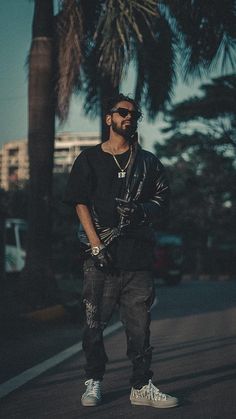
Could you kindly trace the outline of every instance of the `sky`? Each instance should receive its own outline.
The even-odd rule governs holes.
[[[0,55],[1,59],[0,68],[0,148],[3,143],[13,140],[27,137],[27,71],[26,62],[31,40],[31,27],[32,23],[34,2],[27,0],[0,0]],[[81,98],[78,96],[72,98],[68,121],[58,130],[63,131],[92,132],[99,132],[99,118],[90,119],[83,114],[83,108]],[[148,121],[144,111],[144,117],[138,130],[144,139],[144,148],[153,151],[153,144],[161,138],[160,128],[163,123],[158,117],[153,124]],[[173,100],[179,101],[198,93],[198,88],[202,81],[196,80],[189,85],[185,85],[179,80],[175,89]],[[132,82],[135,78],[134,71],[131,69],[127,78],[123,84],[121,91],[129,94],[133,92]]]

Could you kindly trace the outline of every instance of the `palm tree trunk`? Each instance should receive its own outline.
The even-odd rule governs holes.
[[[118,86],[114,86],[111,81],[107,78],[100,81],[100,99],[101,119],[101,140],[102,142],[106,141],[109,137],[109,128],[106,124],[105,122],[106,106],[106,101],[108,98],[113,96],[118,93],[119,89]]]
[[[30,300],[37,304],[46,304],[50,294],[51,287],[53,279],[51,269],[51,233],[52,225],[51,220],[52,180],[55,127],[55,113],[54,84],[53,77],[54,73],[53,40],[53,0],[35,0],[35,6],[32,33],[32,41],[29,58],[28,110],[29,125],[28,126],[28,141],[29,163],[30,178],[29,193],[29,214],[28,219],[29,223],[26,265],[24,273]]]
[[[5,218],[1,216],[0,219],[0,291],[2,288],[3,284],[5,280]]]
[[[0,190],[0,289],[1,297],[3,293],[3,288],[5,285],[5,230],[6,214],[6,210],[5,197],[6,193],[1,189]]]
[[[6,315],[7,312],[8,315],[8,308],[6,294],[6,288],[7,280],[6,282],[5,263],[5,228],[6,212],[6,208],[5,197],[6,193],[0,187],[0,322],[1,324],[1,319],[5,319]]]

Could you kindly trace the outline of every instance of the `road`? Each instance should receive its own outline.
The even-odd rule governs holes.
[[[153,359],[154,381],[162,391],[178,396],[181,400],[181,406],[173,409],[157,409],[149,407],[131,406],[129,402],[129,383],[130,365],[125,354],[125,338],[123,328],[106,337],[106,348],[110,360],[103,386],[104,397],[102,405],[94,408],[81,407],[80,396],[84,390],[83,367],[84,359],[81,352],[40,376],[1,400],[0,419],[18,418],[23,419],[39,419],[43,418],[58,419],[92,418],[107,419],[112,417],[116,419],[143,418],[179,419],[236,419],[236,411],[236,285],[236,281],[218,282],[193,281],[183,283],[176,287],[161,286],[157,288],[157,304],[152,311],[152,345],[154,349]]]

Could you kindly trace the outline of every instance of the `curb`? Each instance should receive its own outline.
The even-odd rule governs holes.
[[[42,309],[37,310],[26,314],[23,314],[22,317],[33,320],[42,321],[47,321],[60,319],[64,317],[66,313],[66,312],[63,306],[58,304],[54,306]]]
[[[211,275],[213,274],[201,274],[197,277],[196,275],[190,274],[185,274],[183,275],[182,276],[182,281],[195,281],[193,280],[202,281],[230,281],[234,280],[234,279],[233,275],[225,274]]]

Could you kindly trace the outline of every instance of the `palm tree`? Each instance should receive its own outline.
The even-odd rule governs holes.
[[[67,7],[66,12],[70,14],[69,27],[65,27],[64,40],[67,44],[66,56],[61,57],[61,50],[57,51],[57,44],[55,34],[55,19],[53,5],[53,0],[34,0],[34,15],[32,29],[32,40],[28,63],[29,70],[28,107],[29,124],[28,129],[28,143],[30,179],[29,186],[28,238],[26,264],[23,274],[25,285],[23,292],[25,298],[34,305],[44,304],[49,302],[53,295],[55,286],[51,267],[52,253],[51,243],[52,223],[52,182],[55,127],[55,115],[58,104],[63,107],[60,102],[64,89],[69,90],[70,81],[74,74],[66,66],[66,62],[71,62],[70,54],[72,54],[76,63],[79,63],[80,55],[80,36],[76,37],[76,32],[80,35],[80,21],[74,1],[67,1]],[[63,59],[63,66],[59,67],[56,65]],[[56,85],[56,74],[59,74],[59,81]],[[60,22],[58,18],[58,27]]]
[[[24,277],[27,284],[27,289],[30,290],[30,299],[33,303],[34,296],[37,302],[46,298],[44,294],[49,288],[46,284],[50,279],[51,239],[50,241],[51,229],[51,203],[53,159],[55,128],[55,104],[53,84],[53,80],[55,68],[54,63],[53,22],[53,0],[35,0],[35,6],[32,30],[32,42],[29,57],[28,111],[28,141],[29,163],[30,178],[29,189],[29,218],[28,216],[29,229],[26,264],[24,272]]]
[[[85,95],[85,111],[91,115],[100,113],[101,117],[102,139],[106,139],[106,133],[102,124],[104,113],[105,104],[104,100],[119,90],[121,82],[131,61],[135,60],[137,68],[136,100],[140,101],[143,97],[150,117],[154,118],[161,107],[170,97],[171,91],[175,77],[175,57],[173,39],[173,32],[169,23],[159,12],[155,0],[135,0],[130,1],[124,0],[96,1],[96,8],[93,1],[80,0],[79,4],[82,11],[85,37],[82,44],[83,54],[82,68],[83,72],[79,80],[74,77],[74,86],[65,91],[61,102],[69,104],[68,98],[73,90],[82,91]],[[62,9],[59,15],[69,18],[65,11],[68,7],[69,1],[64,0],[61,5]],[[68,111],[68,107],[60,107],[58,114],[61,119],[66,118]],[[59,27],[58,36],[60,45],[64,37]],[[73,56],[69,66],[73,69]]]
[[[70,103],[68,99],[73,89],[82,90],[85,95],[85,110],[89,115],[100,114],[103,118],[104,110],[104,98],[119,90],[121,82],[126,74],[129,65],[132,61],[136,68],[136,79],[135,96],[137,101],[142,102],[150,119],[154,119],[159,111],[170,101],[172,90],[176,76],[176,71],[182,74],[185,79],[211,71],[216,64],[226,68],[233,67],[235,62],[235,1],[231,0],[224,1],[224,7],[216,0],[205,2],[201,0],[188,0],[184,2],[180,0],[103,0],[96,1],[96,7],[92,0],[73,1],[75,9],[79,5],[83,18],[85,38],[82,47],[84,53],[82,66],[83,70],[82,76],[79,81],[74,78],[75,85],[63,94],[62,102]],[[61,4],[62,14],[72,0],[64,0]],[[68,108],[58,112],[60,117],[66,116]],[[73,68],[73,56],[72,61],[68,67]],[[63,33],[59,34],[59,39],[63,38]]]
[[[5,234],[5,222],[7,213],[6,196],[6,192],[2,189],[0,187],[0,284],[1,296],[3,293],[3,289],[5,285]]]

